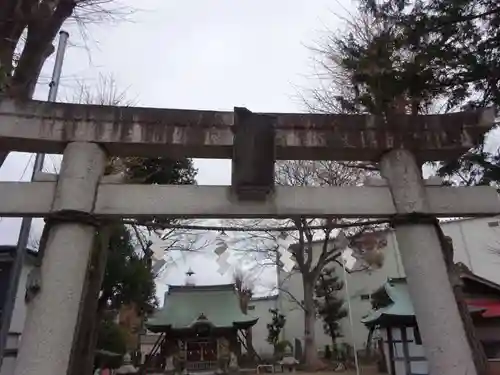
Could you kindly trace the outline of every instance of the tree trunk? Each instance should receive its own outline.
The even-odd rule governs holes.
[[[316,318],[314,302],[314,281],[312,277],[308,275],[302,275],[304,295],[303,305],[304,313],[304,360],[306,367],[310,370],[315,370],[321,367],[322,364],[318,356],[315,340],[315,324]]]
[[[75,1],[61,0],[54,9],[52,2],[46,2],[15,0],[3,0],[0,9],[0,77],[5,77],[5,82],[0,82],[0,92],[4,91],[9,97],[22,100],[27,100],[32,98],[40,74],[45,61],[54,51],[53,41],[65,20],[71,16],[76,5]],[[25,44],[14,69],[14,53],[22,34],[27,29]],[[9,153],[4,151],[0,153],[0,169]]]
[[[14,60],[14,52],[23,32],[27,25],[32,8],[30,3],[28,1],[18,0],[3,0],[0,9],[0,70],[6,77],[10,77],[12,72]]]
[[[252,328],[249,328],[246,332],[245,340],[246,342],[247,350],[249,357],[253,360],[256,356],[255,347],[254,349],[253,342],[253,337]]]
[[[34,13],[29,13],[29,19],[25,44],[7,89],[8,95],[18,99],[31,99],[42,68],[46,60],[53,52],[55,48],[52,44],[65,20],[69,18],[72,14],[77,2],[70,0],[60,0],[54,9],[52,2],[41,2]]]
[[[372,353],[372,346],[373,336],[375,329],[375,327],[371,326],[373,327],[370,327],[368,334],[366,346],[366,355],[369,359]]]
[[[332,344],[332,348],[331,352],[333,355],[334,350],[335,352],[336,346],[336,337],[334,335],[330,335],[331,337]],[[330,328],[331,330],[331,327]]]
[[[96,243],[87,274],[85,290],[80,307],[80,316],[76,334],[69,366],[68,375],[85,375],[92,374],[99,324],[102,317],[102,308],[99,308],[99,295],[105,272],[110,231],[110,226],[104,226],[99,230],[99,234],[96,235]]]

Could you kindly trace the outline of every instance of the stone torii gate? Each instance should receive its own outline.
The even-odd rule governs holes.
[[[96,224],[100,219],[193,217],[204,218],[266,218],[313,217],[392,218],[416,313],[432,375],[476,374],[471,353],[447,274],[435,225],[435,217],[496,215],[500,213],[500,201],[495,190],[488,187],[463,188],[434,186],[423,181],[420,166],[425,161],[450,159],[463,153],[476,143],[493,124],[493,110],[430,116],[396,116],[387,122],[372,116],[351,115],[256,114],[241,108],[226,112],[92,106],[31,101],[20,103],[0,98],[0,150],[64,154],[59,176],[39,174],[35,182],[0,182],[0,216],[27,216],[57,218],[49,233],[41,270],[42,290],[31,302],[19,352],[15,375],[50,375],[66,373],[70,359],[87,265],[89,261]],[[117,184],[103,176],[106,157],[113,156],[160,156],[204,158],[229,158],[233,160],[232,186],[152,186]],[[387,184],[361,187],[274,187],[274,162],[279,159],[310,160],[363,160],[379,162]]]

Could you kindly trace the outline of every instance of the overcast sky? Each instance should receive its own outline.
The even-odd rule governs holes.
[[[313,56],[308,47],[324,35],[327,29],[333,30],[342,24],[336,15],[343,15],[354,6],[347,0],[165,0],[127,0],[121,4],[141,8],[132,16],[131,21],[89,27],[87,48],[83,48],[82,39],[74,25],[67,25],[66,29],[70,32],[70,47],[67,51],[63,69],[59,98],[71,97],[76,78],[90,83],[97,82],[99,74],[113,74],[119,87],[128,90],[128,97],[137,101],[137,105],[150,107],[231,110],[236,106],[244,106],[254,111],[291,112],[304,110],[303,104],[297,97],[297,91],[310,85],[314,70],[311,60]],[[195,271],[198,283],[213,283],[230,280],[230,276],[220,277],[216,271],[218,267],[212,254],[187,257],[186,261],[180,260],[163,275],[162,282],[174,284],[182,283],[188,262]],[[225,185],[230,183],[230,161],[196,160],[199,184],[214,184]],[[0,171],[0,180],[17,180],[30,178],[30,169],[25,169],[30,155],[15,154],[10,156]],[[18,220],[4,218],[0,224],[0,243],[16,243]],[[53,63],[53,56],[46,64],[35,98],[45,100],[48,89],[47,85]],[[51,169],[53,158],[49,158],[45,167]]]

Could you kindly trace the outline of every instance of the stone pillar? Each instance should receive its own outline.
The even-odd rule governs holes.
[[[41,266],[41,290],[30,303],[26,322],[22,335],[15,375],[66,375],[74,336],[78,322],[79,307],[87,268],[93,246],[95,228],[90,221],[84,220],[93,209],[98,183],[103,173],[106,161],[106,154],[97,144],[81,142],[73,142],[66,147],[53,203],[53,212],[77,214],[83,219],[72,223],[70,214],[66,217],[70,220],[55,221],[48,235],[43,262]]]
[[[397,149],[389,152],[381,159],[381,172],[388,181],[397,212],[401,216],[401,220],[395,220],[395,232],[407,279],[410,293],[429,365],[430,375],[456,375],[460,374],[477,375],[472,355],[448,275],[435,225],[429,220],[419,220],[419,214],[430,212],[420,168],[410,151]],[[415,214],[415,222],[410,222],[408,214]],[[422,214],[421,219],[426,217]]]

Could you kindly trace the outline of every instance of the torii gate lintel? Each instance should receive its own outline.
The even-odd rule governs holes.
[[[154,157],[161,156],[224,159],[233,159],[233,135],[243,109],[236,108],[234,112],[102,106],[61,103],[50,103],[38,101],[18,102],[0,97],[0,150],[62,154],[68,142],[90,142],[99,144],[112,156],[141,156]],[[483,134],[490,129],[495,117],[494,108],[484,110],[454,113],[442,115],[395,116],[389,124],[376,116],[360,115],[285,113],[249,113],[244,122],[252,122],[251,116],[268,116],[274,119],[275,147],[275,160],[315,160],[378,161],[382,152],[395,148],[405,148],[411,150],[419,161],[447,160],[464,153],[480,140]]]

